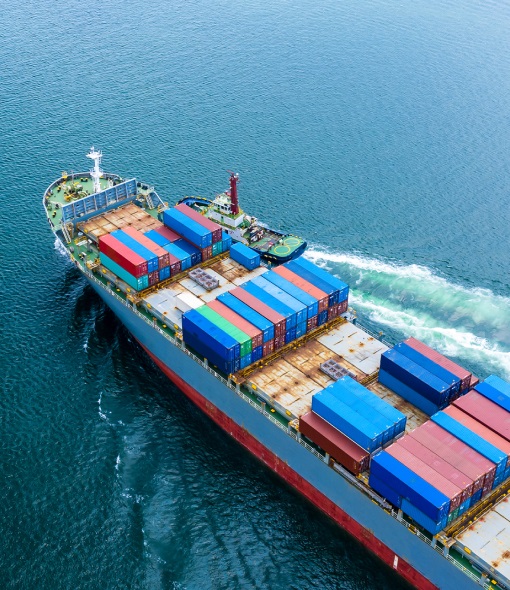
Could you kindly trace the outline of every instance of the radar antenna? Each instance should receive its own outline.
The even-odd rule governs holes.
[[[90,172],[91,177],[93,181],[94,187],[94,193],[101,192],[100,179],[103,173],[100,168],[100,164],[102,156],[102,152],[97,150],[92,146],[89,153],[86,156],[94,161],[94,168]]]

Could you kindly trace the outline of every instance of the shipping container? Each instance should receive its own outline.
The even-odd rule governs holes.
[[[212,245],[212,232],[188,217],[181,212],[174,209],[168,209],[163,212],[163,221],[165,225],[196,246],[200,248],[205,248]]]
[[[147,267],[149,273],[159,269],[159,261],[157,255],[156,255],[132,237],[122,230],[116,230],[110,234],[147,261]]]
[[[328,309],[328,321],[330,321],[338,317],[340,305],[339,304],[335,304]]]
[[[240,242],[236,242],[231,245],[230,250],[230,258],[243,266],[249,270],[253,270],[260,266],[260,255],[252,249]]]
[[[299,418],[299,432],[316,444],[326,452],[338,463],[355,475],[368,470],[370,457],[369,453],[362,448],[353,441],[316,414],[311,411]]]
[[[507,456],[493,445],[454,419],[443,412],[439,412],[430,417],[433,421],[482,455],[496,466],[494,477],[505,471],[507,460]]]
[[[252,339],[252,348],[260,347],[263,343],[263,334],[261,330],[252,324],[237,313],[232,310],[227,306],[217,299],[206,304],[212,309],[245,333]]]
[[[285,331],[285,317],[280,314],[268,305],[263,302],[256,297],[247,292],[244,288],[238,287],[230,291],[231,294],[269,320],[274,324],[274,337],[284,337]]]
[[[180,235],[169,228],[163,225],[154,229],[155,233],[156,232],[167,239],[168,239],[168,243],[172,243],[176,241],[182,237]]]
[[[460,391],[461,379],[414,348],[403,342],[394,346],[394,349],[431,373],[452,387],[450,398],[452,397]]]
[[[312,410],[321,417],[343,433],[367,451],[371,453],[382,446],[382,435],[374,425],[347,405],[326,391],[324,390],[312,396]]]
[[[207,247],[200,250],[200,257],[201,261],[205,261],[211,259],[212,257],[212,245]]]
[[[380,368],[400,381],[434,404],[440,407],[446,405],[451,391],[451,385],[449,385],[410,359],[401,354],[396,349],[389,349],[382,354]]]
[[[188,217],[192,219],[201,225],[212,233],[212,239],[213,243],[221,242],[222,238],[222,230],[221,226],[206,217],[190,207],[184,204],[179,204],[175,206],[175,209],[182,212]]]
[[[494,375],[491,375],[486,378],[484,382],[488,384],[507,396],[510,397],[510,384],[499,377]]]
[[[314,273],[297,264],[296,260],[293,260],[284,264],[282,268],[288,269],[303,279],[307,281],[328,295],[328,307],[340,302],[339,296],[340,294],[338,289],[333,287],[330,283],[325,281]]]
[[[285,344],[287,344],[295,340],[296,338],[296,328],[291,328],[290,330],[286,331],[285,336]]]
[[[285,319],[285,324],[283,334],[290,329],[296,326],[296,315],[295,311],[280,301],[275,297],[256,285],[251,280],[241,285],[242,289],[256,298],[270,308],[278,313],[282,317]]]
[[[162,247],[166,246],[168,244],[172,241],[167,237],[164,236],[160,233],[154,229],[153,229],[143,234],[155,243]],[[180,238],[176,234],[176,239]]]
[[[160,269],[159,274],[160,281],[163,281],[171,277],[171,270],[170,266],[163,267],[165,268]]]
[[[231,360],[227,360],[216,350],[210,346],[210,343],[206,343],[203,338],[203,334],[197,335],[197,327],[193,326],[194,332],[187,328],[186,339],[186,345],[190,347],[196,352],[208,360],[209,364],[228,375],[236,373],[240,368],[240,361],[239,357]],[[183,320],[183,326],[188,324],[187,320]]]
[[[380,495],[397,508],[401,508],[402,497],[385,483],[377,477],[370,471],[369,478],[369,484],[372,489]]]
[[[324,324],[328,321],[328,310],[324,310],[324,311],[319,313],[317,317],[317,326],[320,326]]]
[[[187,270],[192,267],[191,260],[191,256],[186,252],[180,248],[174,243],[170,243],[164,247],[167,251],[179,261],[181,267],[181,271]]]
[[[274,341],[274,349],[275,351],[280,349],[284,347],[285,345],[285,334],[283,335],[275,336]]]
[[[141,232],[132,227],[128,226],[122,229],[126,234],[130,236],[151,252],[158,257],[158,269],[162,268],[170,265],[169,253],[162,247]]]
[[[413,389],[407,385],[404,384],[381,368],[379,371],[378,377],[378,381],[396,393],[404,399],[408,401],[421,410],[429,416],[437,412],[440,408],[435,404],[418,393]]]
[[[296,329],[296,339],[298,339],[305,335],[307,331],[307,321],[297,324]]]
[[[252,349],[252,362],[254,363],[258,361],[262,358],[263,354],[263,346],[261,345]]]
[[[471,379],[471,373],[446,357],[415,338],[411,337],[404,341],[404,343],[413,348],[443,367],[461,379],[461,391],[465,391],[469,387]]]
[[[447,517],[450,503],[448,497],[389,454],[384,450],[372,456],[370,469],[372,474],[396,492],[404,499],[408,501],[436,523]]]
[[[473,494],[482,489],[487,474],[495,475],[495,465],[466,444],[432,421],[428,421],[418,428],[410,432],[409,436],[413,438],[440,456],[467,476],[473,480]]]
[[[159,283],[159,271],[153,271],[149,273],[148,274],[148,278],[149,286],[153,286]]]
[[[306,306],[307,312],[307,320],[318,314],[318,300],[314,297],[305,291],[290,282],[290,281],[273,271],[270,271],[266,273],[265,272],[263,277],[299,301]]]
[[[176,241],[175,240],[174,245],[178,247],[186,253],[191,257],[191,266],[194,266],[198,264],[202,261],[201,251],[195,246],[189,242],[184,239],[180,239]]]
[[[403,436],[394,443],[404,448],[420,459],[429,466],[456,485],[462,490],[461,503],[473,495],[473,487],[474,481],[461,471],[434,452],[423,445],[411,436]]]
[[[250,354],[252,349],[252,342],[250,337],[245,333],[212,309],[205,305],[204,305],[196,309],[196,311],[205,317],[215,325],[236,340],[240,346],[239,356],[241,357]]]
[[[318,316],[315,316],[307,320],[306,329],[306,331],[309,332],[316,328],[317,326],[318,320]]]
[[[410,502],[406,499],[402,499],[401,507],[402,511],[416,523],[431,534],[436,535],[446,527],[448,522],[447,517],[444,517],[438,521],[430,518]]]
[[[313,273],[335,289],[337,289],[339,293],[337,301],[333,302],[336,303],[348,299],[349,288],[347,284],[336,277],[327,271],[319,267],[302,256],[300,256],[294,260],[295,263],[308,271]]]
[[[319,313],[327,309],[329,304],[329,298],[328,294],[284,266],[279,266],[272,269],[273,272],[284,278],[299,288],[313,297],[318,300],[318,313]]]
[[[217,256],[223,252],[223,243],[224,242],[220,241],[212,244],[212,257],[213,257]]]
[[[274,339],[274,323],[240,300],[230,293],[223,293],[218,296],[217,300],[235,312],[249,322],[262,331],[263,341],[265,343]]]
[[[443,494],[448,497],[450,502],[449,507],[449,512],[459,508],[461,503],[462,491],[459,487],[450,481],[428,465],[418,457],[408,450],[396,444],[393,444],[386,448],[386,452],[396,459],[426,481]]]
[[[147,274],[140,277],[136,277],[131,274],[114,261],[112,260],[105,254],[101,252],[100,257],[101,264],[113,273],[133,289],[137,291],[141,291],[149,286]]]
[[[148,274],[148,268],[147,261],[122,243],[110,234],[99,237],[99,251],[121,267],[127,272],[136,278],[143,276]]]
[[[475,387],[475,391],[494,403],[503,408],[508,412],[510,412],[510,397],[501,391],[492,386],[491,384],[484,381],[485,382],[478,383]]]
[[[232,239],[230,235],[226,232],[222,230],[222,250],[223,252],[227,252],[230,248],[232,244]]]
[[[252,362],[252,352],[240,357],[240,368],[241,370],[249,366]]]
[[[507,466],[510,466],[510,443],[505,439],[477,420],[467,414],[459,408],[454,405],[450,405],[442,411],[450,416],[477,434],[507,455]]]
[[[473,390],[455,401],[454,405],[473,417],[510,442],[510,414],[506,409],[491,401],[476,391]]]
[[[187,337],[191,335],[199,339],[198,343],[203,342],[206,347],[211,351],[215,353],[215,359],[220,358],[228,361],[232,361],[240,356],[240,346],[239,342],[200,313],[195,308],[183,314],[182,318],[183,324],[183,337],[185,342],[188,343]],[[202,352],[199,347],[197,352]]]
[[[250,282],[261,288],[267,293],[271,295],[295,312],[296,316],[296,324],[301,323],[307,320],[307,306],[302,303],[286,292],[282,289],[266,279],[265,276],[266,272],[263,276],[254,277]]]
[[[395,435],[404,432],[407,418],[404,414],[371,391],[351,377],[346,375],[337,380],[337,387],[350,389],[353,393],[365,401],[378,412],[390,419],[394,425]]]

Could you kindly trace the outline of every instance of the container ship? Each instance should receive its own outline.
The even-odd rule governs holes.
[[[241,212],[237,196],[237,175],[230,174],[230,189],[210,200],[189,196],[171,207],[150,184],[101,171],[101,153],[92,148],[88,156],[94,163],[91,171],[62,176],[50,185],[42,197],[50,227],[86,280],[128,329],[162,372],[220,427],[416,588],[510,588],[510,384],[493,374],[483,381],[412,336],[392,346],[358,324],[348,303],[349,287],[340,279],[302,257],[306,241],[274,230]]]

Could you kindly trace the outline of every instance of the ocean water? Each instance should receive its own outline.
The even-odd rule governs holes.
[[[104,169],[152,182],[169,202],[188,194],[208,196],[227,187],[229,168],[241,174],[240,195],[244,208],[274,226],[303,235],[310,241],[308,256],[349,282],[359,319],[393,342],[412,334],[444,351],[483,377],[493,372],[510,379],[510,302],[508,262],[510,118],[510,6],[501,0],[418,0],[414,2],[310,0],[232,3],[225,0],[57,2],[2,0],[0,26],[0,239],[1,243],[0,470],[0,587],[8,589],[179,589],[253,588],[388,589],[407,587],[390,570],[264,468],[202,415],[166,380],[58,250],[44,218],[40,200],[48,184],[63,171],[88,169],[84,155],[92,144],[104,150]]]

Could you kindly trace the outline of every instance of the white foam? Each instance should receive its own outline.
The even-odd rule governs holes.
[[[58,238],[55,238],[54,248],[59,254],[63,256],[67,259],[69,260],[69,257],[68,252],[62,243]]]

